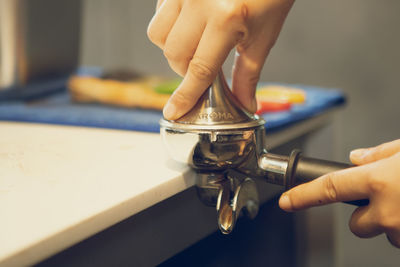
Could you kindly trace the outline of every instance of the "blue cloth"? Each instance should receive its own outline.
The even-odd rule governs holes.
[[[306,102],[303,104],[296,104],[292,106],[291,110],[282,112],[268,113],[262,115],[266,122],[265,126],[267,130],[275,130],[280,128],[294,123],[317,115],[335,106],[339,106],[345,104],[345,97],[342,91],[337,89],[327,89],[315,87],[299,85],[290,85],[288,86],[301,89],[306,92]]]
[[[0,103],[0,120],[30,122],[94,127],[141,131],[148,132],[159,132],[159,121],[162,116],[161,112],[157,111],[138,109],[129,109],[93,104],[81,104],[72,102],[67,90],[47,97],[42,99],[28,102],[21,101],[5,102]],[[307,94],[307,101],[302,105],[293,105],[290,111],[270,113],[262,115],[266,122],[266,129],[271,131],[314,116],[330,108],[344,103],[345,99],[343,93],[339,90],[318,88],[306,86],[293,86],[305,90]]]
[[[86,104],[74,103],[71,99],[65,86],[66,82],[66,77],[49,81],[33,84],[25,88],[17,88],[17,90],[7,90],[0,94],[0,120],[43,123],[80,126],[132,130],[148,132],[159,132],[159,121],[162,116],[162,112],[151,110],[122,108],[97,104]],[[326,89],[314,87],[298,85],[289,85],[295,87],[305,90],[307,95],[306,103],[299,105],[293,105],[290,111],[270,113],[262,115],[266,122],[266,129],[270,131],[276,130],[291,124],[314,116],[334,106],[343,104],[345,100],[343,93],[339,90],[335,89]],[[88,75],[99,77],[103,75],[103,71],[100,67],[80,67],[77,71],[77,75]]]

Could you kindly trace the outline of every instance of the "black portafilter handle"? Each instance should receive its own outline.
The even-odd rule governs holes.
[[[285,176],[286,180],[286,188],[289,189],[297,185],[311,181],[325,174],[354,166],[349,164],[306,157],[302,156],[301,152],[298,150],[293,150],[289,156],[288,165]],[[344,203],[350,204],[358,206],[365,206],[369,204],[369,199],[360,199],[362,200],[346,201]]]

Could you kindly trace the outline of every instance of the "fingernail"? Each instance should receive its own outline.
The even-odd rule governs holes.
[[[353,159],[359,159],[363,157],[367,151],[367,149],[356,149],[350,152],[350,158]]]
[[[282,209],[286,211],[291,211],[293,210],[292,207],[291,201],[287,193],[283,193],[281,197],[280,196],[279,205],[281,208]]]
[[[165,119],[169,120],[173,120],[176,113],[176,109],[175,105],[170,103],[169,101],[165,106],[163,110],[163,114]]]

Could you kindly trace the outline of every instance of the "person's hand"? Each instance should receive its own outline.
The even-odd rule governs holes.
[[[243,106],[252,112],[256,112],[255,90],[264,61],[275,42],[280,31],[285,18],[292,5],[294,0],[158,0],[157,10],[148,27],[148,36],[151,41],[162,49],[172,69],[184,78],[164,108],[164,118],[171,120],[177,119],[186,113],[191,109],[202,94],[213,81],[230,51],[235,47],[237,51],[234,64],[232,90]]]
[[[373,237],[385,232],[389,240],[393,245],[400,248],[400,139],[376,147],[365,149],[358,149],[351,152],[350,158],[353,163],[359,166],[330,173],[308,183],[300,185],[284,193],[280,199],[279,204],[282,209],[288,211],[295,211],[340,201],[348,201],[368,198],[371,203],[367,206],[357,208],[353,213],[349,223],[350,229],[355,235],[365,238]]]

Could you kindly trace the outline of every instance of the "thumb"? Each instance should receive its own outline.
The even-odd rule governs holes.
[[[398,139],[391,142],[384,143],[375,147],[367,148],[356,149],[350,152],[350,159],[351,160],[353,164],[360,165],[366,164],[379,160],[389,157],[400,151],[400,139]]]

